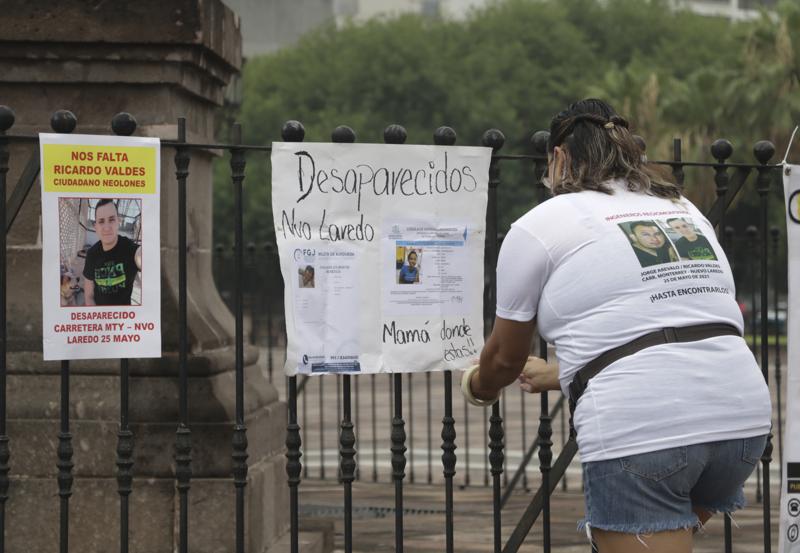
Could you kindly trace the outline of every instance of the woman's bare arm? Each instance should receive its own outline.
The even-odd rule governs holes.
[[[535,320],[520,322],[496,317],[492,333],[486,342],[480,357],[480,369],[474,373],[470,385],[473,394],[477,399],[489,400],[497,397],[501,389],[517,379],[529,358],[531,342],[535,331]]]

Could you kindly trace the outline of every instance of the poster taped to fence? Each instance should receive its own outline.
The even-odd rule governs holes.
[[[787,375],[785,428],[780,507],[780,553],[800,553],[800,166],[785,165],[784,170],[784,188],[787,211],[788,288],[787,367]]]
[[[43,352],[45,360],[161,357],[160,289],[160,142],[154,138],[41,134]]]
[[[272,151],[273,212],[282,273],[285,284],[285,311],[288,340],[286,374],[409,372],[465,368],[475,361],[483,344],[483,309],[485,226],[490,148],[360,144],[274,143]]]

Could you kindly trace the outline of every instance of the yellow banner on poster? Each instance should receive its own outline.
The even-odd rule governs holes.
[[[95,192],[115,194],[156,194],[157,169],[156,154],[153,147],[84,145],[72,144],[42,144],[43,183],[45,192]]]

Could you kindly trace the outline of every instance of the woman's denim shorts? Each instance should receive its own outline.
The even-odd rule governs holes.
[[[732,512],[744,506],[743,484],[753,471],[765,448],[766,436],[753,437],[685,446],[608,460],[584,463],[585,519],[579,522],[579,529],[586,527],[625,533],[644,534],[698,526],[699,521],[692,508],[698,508],[712,512]]]

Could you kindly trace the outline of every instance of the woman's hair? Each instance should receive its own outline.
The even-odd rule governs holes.
[[[599,99],[586,99],[574,103],[553,118],[550,125],[550,135],[547,146],[548,155],[552,155],[555,147],[560,146],[566,150],[566,162],[564,173],[553,179],[552,188],[553,195],[590,190],[607,193],[613,192],[603,183],[611,179],[622,179],[626,181],[629,190],[664,198],[677,199],[681,193],[679,186],[667,181],[650,168],[643,159],[643,151],[629,130],[627,121],[616,113],[610,105]]]
[[[413,255],[416,257],[418,257],[417,252],[414,250],[412,250],[408,253],[407,258],[408,259],[410,259],[410,256]]]

